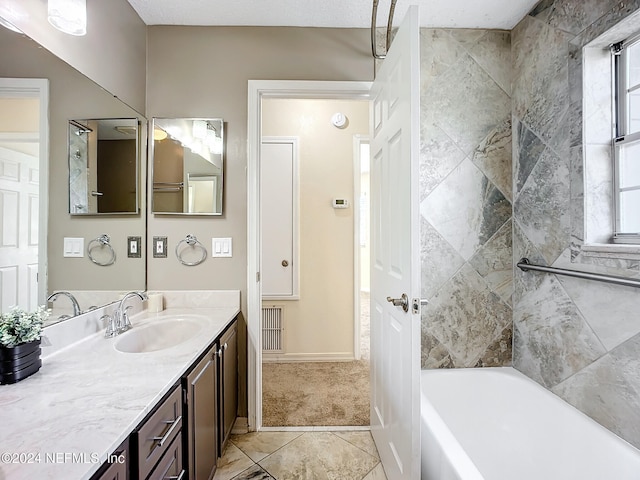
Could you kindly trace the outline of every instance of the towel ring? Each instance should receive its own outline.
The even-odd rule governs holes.
[[[104,234],[90,241],[87,247],[87,253],[90,260],[95,264],[101,266],[108,266],[113,264],[116,259],[116,255],[115,251],[110,243],[110,237],[106,234]],[[107,247],[111,255],[109,260],[105,262],[98,261],[92,256],[92,252],[96,247],[101,249]]]
[[[195,266],[200,264],[206,259],[207,255],[207,251],[205,247],[197,239],[194,235],[188,234],[185,239],[182,239],[176,246],[175,252],[177,257],[181,264],[188,266]],[[200,248],[202,254],[201,258],[192,262],[188,262],[182,259],[182,254],[187,249],[179,250],[180,245],[184,243],[188,246],[190,246],[193,248]]]

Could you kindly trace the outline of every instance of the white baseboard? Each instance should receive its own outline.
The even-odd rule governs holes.
[[[264,363],[279,362],[343,362],[354,361],[355,359],[353,352],[340,352],[336,353],[314,353],[306,354],[308,353],[288,354],[271,354],[263,353],[262,360]]]

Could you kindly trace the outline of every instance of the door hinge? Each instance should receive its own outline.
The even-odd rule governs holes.
[[[260,282],[260,272],[256,272],[256,282]]]

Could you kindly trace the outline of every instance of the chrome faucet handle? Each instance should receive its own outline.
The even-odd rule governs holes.
[[[107,321],[107,326],[105,330],[105,338],[110,338],[115,337],[118,333],[115,326],[115,320],[113,316],[108,315],[104,315],[99,319],[102,321]]]
[[[129,318],[128,311],[130,309],[134,307],[131,305],[126,307],[122,313],[121,325],[120,328],[119,332],[121,333],[128,330],[132,328],[132,325]]]

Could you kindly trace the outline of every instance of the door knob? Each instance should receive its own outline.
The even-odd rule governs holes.
[[[289,264],[290,263],[286,260],[282,260],[281,264],[283,267],[287,267]]]
[[[404,292],[401,297],[402,298],[392,298],[388,296],[386,299],[395,306],[401,306],[404,312],[408,312],[409,306],[409,300],[406,294]]]

